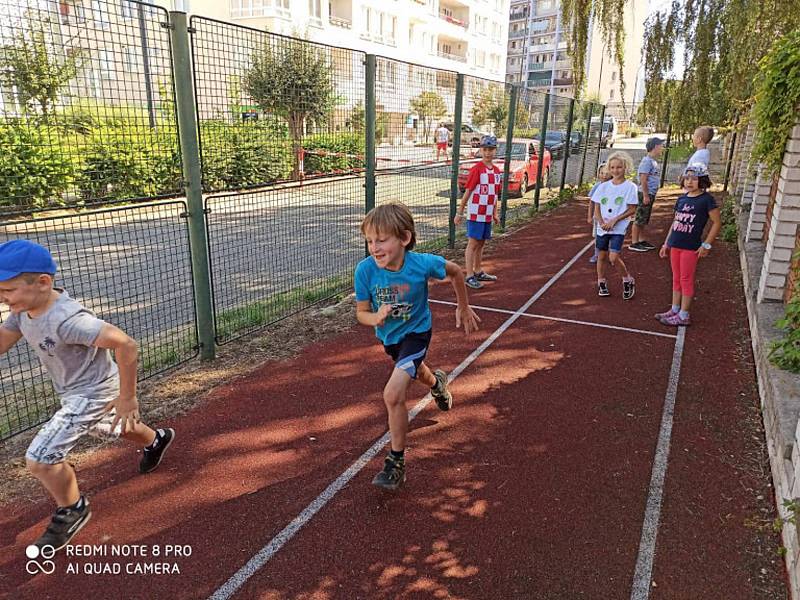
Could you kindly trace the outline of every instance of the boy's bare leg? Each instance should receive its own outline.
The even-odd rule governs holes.
[[[436,379],[432,372],[427,365],[423,361],[417,371],[417,381],[421,384],[428,388],[432,388],[437,384]]]
[[[638,224],[634,223],[632,227],[631,241],[632,245],[637,243],[644,238],[644,227],[639,226]]]
[[[140,422],[134,424],[133,429],[129,429],[126,433],[121,435],[122,438],[142,446],[149,446],[155,441],[156,433],[152,428]]]
[[[473,264],[475,274],[482,272],[482,259],[483,251],[485,244],[485,240],[479,240],[476,249]]]
[[[413,380],[405,371],[395,368],[384,389],[384,400],[387,410],[391,441],[391,449],[398,452],[405,449],[408,426],[408,416],[405,403],[407,390]]]
[[[80,493],[74,470],[71,465],[65,462],[54,464],[46,464],[26,459],[27,468],[42,484],[60,507],[70,506],[79,501]]]
[[[615,252],[609,254],[609,259],[612,265],[615,266],[622,277],[630,277],[629,273],[626,267],[619,254]]]
[[[599,251],[596,266],[598,281],[601,281],[605,279],[606,260],[607,260],[609,253],[608,251]]]
[[[465,263],[466,273],[468,277],[475,273],[474,264],[474,260],[477,240],[473,238],[468,238],[468,242],[467,246],[465,250]]]

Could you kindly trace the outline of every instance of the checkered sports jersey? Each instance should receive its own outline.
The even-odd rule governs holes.
[[[503,173],[495,164],[488,167],[481,161],[471,168],[466,184],[466,188],[472,190],[467,207],[467,216],[469,220],[480,222],[491,222],[496,204],[502,191],[502,183]]]

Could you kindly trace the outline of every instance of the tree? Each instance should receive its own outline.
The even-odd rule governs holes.
[[[299,159],[302,146],[301,141],[309,124],[323,125],[338,100],[331,77],[331,64],[324,50],[305,41],[299,40],[267,37],[260,49],[255,52],[251,64],[242,81],[242,88],[264,112],[271,113],[286,121],[292,141],[294,160],[292,178],[298,180],[301,176]]]
[[[496,133],[501,132],[505,126],[508,115],[508,111],[509,99],[503,87],[497,86],[485,86],[473,98],[473,106],[471,119],[472,123],[478,127],[486,127],[491,125]]]
[[[15,89],[20,107],[23,112],[37,114],[46,122],[54,109],[60,93],[77,74],[80,64],[80,51],[68,51],[65,56],[60,55],[46,37],[43,24],[28,20],[27,26],[15,32],[10,42],[0,48],[0,82],[11,89]]]
[[[433,120],[443,117],[447,114],[447,108],[444,101],[440,95],[434,92],[427,91],[421,93],[410,102],[411,109],[415,112],[423,123],[425,140],[427,144]]]

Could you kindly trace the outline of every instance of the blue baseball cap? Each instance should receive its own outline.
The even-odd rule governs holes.
[[[497,140],[496,136],[487,134],[483,136],[480,142],[480,147],[497,148]]]
[[[652,137],[647,140],[646,144],[646,148],[647,152],[651,152],[656,146],[662,145],[662,147],[666,143],[664,139],[657,137]]]
[[[50,253],[47,249],[40,245],[30,241],[21,239],[6,242],[0,245],[0,281],[6,281],[14,278],[23,273],[43,273],[54,275],[57,270],[57,266]]]

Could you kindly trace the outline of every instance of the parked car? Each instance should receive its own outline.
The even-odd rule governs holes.
[[[566,133],[562,131],[554,130],[552,131],[547,131],[545,135],[545,147],[551,154],[554,159],[560,158],[563,156],[566,146]],[[534,141],[538,143],[538,139]]]
[[[570,140],[571,152],[580,152],[583,141],[583,134],[579,131],[572,131],[570,136]]]
[[[539,168],[538,141],[531,139],[513,139],[511,149],[512,154],[510,167],[509,194],[522,196],[529,190],[535,187],[537,172]],[[480,151],[476,151],[475,159],[463,162],[459,168],[458,185],[460,193],[464,193],[469,172],[472,167],[480,158]],[[545,185],[549,179],[552,160],[551,154],[546,148],[542,165],[542,180]],[[501,140],[498,144],[495,162],[501,169],[504,167],[506,147],[505,141]]]
[[[488,133],[481,131],[469,123],[462,123],[461,128],[461,140],[462,144],[468,144],[473,147],[479,147],[481,138]],[[453,141],[452,136],[454,126],[454,122],[445,122],[444,125],[451,133],[451,137],[448,145],[452,146]]]

